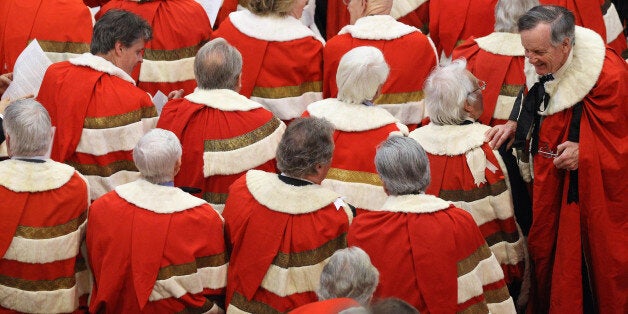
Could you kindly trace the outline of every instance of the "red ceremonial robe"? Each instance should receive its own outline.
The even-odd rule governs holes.
[[[628,64],[612,50],[606,48],[601,37],[591,30],[576,26],[575,43],[571,55],[563,67],[554,74],[555,80],[545,83],[545,89],[550,98],[539,133],[539,146],[555,152],[558,145],[566,141],[574,105],[583,100],[580,128],[578,167],[578,203],[567,204],[570,171],[556,169],[552,159],[539,154],[534,155],[533,210],[533,221],[529,236],[529,247],[536,279],[531,302],[531,312],[571,313],[582,312],[582,290],[592,288],[598,311],[602,313],[625,313],[628,306],[628,245],[628,200],[627,185],[623,182],[628,175],[628,106]],[[539,79],[532,65],[525,63],[528,89]],[[587,269],[592,287],[582,287],[582,276],[583,262]]]
[[[197,89],[194,93],[180,99],[174,99],[165,105],[156,127],[173,131],[182,142],[183,150],[181,169],[175,178],[175,185],[200,188],[202,193],[198,196],[206,200],[221,213],[228,194],[228,187],[238,178],[248,170],[255,169],[276,173],[275,154],[279,142],[285,130],[285,124],[260,105],[231,90],[224,89],[214,90]]]
[[[53,160],[69,164],[86,176],[90,184],[91,200],[95,199],[117,186],[137,179],[139,175],[132,159],[132,149],[147,130],[152,129],[157,121],[157,112],[149,96],[143,91],[135,86],[132,78],[122,70],[103,58],[86,53],[67,62],[57,63],[49,67],[45,75],[37,98],[50,114],[52,125],[56,127],[51,156]]]
[[[286,312],[305,304],[317,301],[316,291],[321,273],[328,260],[335,251],[346,247],[346,236],[352,216],[349,206],[340,199],[338,194],[315,184],[299,186],[284,183],[277,174],[255,170],[251,170],[235,182],[231,187],[224,211],[227,245],[231,250],[226,301],[229,312],[244,313],[269,313]]]
[[[284,122],[299,117],[310,103],[322,99],[322,71],[323,43],[316,38],[314,33],[298,20],[290,16],[279,17],[275,16],[258,16],[246,10],[231,13],[228,18],[212,36],[225,38],[228,42],[239,50],[242,55],[243,61],[241,94],[263,105]]]
[[[336,314],[344,310],[361,306],[356,300],[349,298],[334,298],[315,302],[304,305],[289,312],[291,314],[309,314],[313,313],[322,314]]]
[[[304,115],[328,119],[334,126],[335,130],[333,135],[335,146],[330,170],[322,184],[327,187],[346,197],[347,202],[361,209],[369,209],[374,210],[380,208],[386,197],[381,180],[376,171],[374,161],[377,146],[388,138],[391,133],[408,134],[407,127],[400,122],[384,109],[378,107],[359,104],[349,104],[333,98],[329,98],[310,105]]]
[[[90,265],[95,278],[90,303],[90,313],[172,313],[184,311],[217,313],[218,305],[213,301],[222,300],[225,288],[228,261],[225,249],[224,233],[222,217],[203,200],[192,196],[177,188],[153,184],[140,179],[134,182],[119,186],[93,203],[89,212],[89,224],[86,238]]]
[[[139,77],[138,86],[152,95],[161,90],[165,95],[174,90],[183,89],[185,94],[192,93],[196,85],[193,67],[197,51],[209,40],[212,30],[209,19],[203,7],[194,0],[154,0],[146,2],[140,2],[132,0],[112,0],[103,6],[96,16],[97,20],[110,9],[120,9],[132,12],[144,18],[151,26],[153,30],[153,39],[147,42],[144,53],[144,59],[140,66],[136,68],[133,76],[136,81]]]
[[[390,70],[389,75],[381,90],[381,95],[374,100],[375,104],[384,108],[404,124],[419,124],[423,118],[424,108],[422,103],[424,82],[431,71],[438,63],[438,59],[433,43],[417,29],[396,21],[389,15],[376,15],[359,18],[355,24],[344,27],[337,36],[328,41],[324,50],[324,69],[323,98],[337,97],[338,90],[336,79],[338,65],[343,55],[355,47],[364,46],[373,46],[382,51]]]
[[[66,313],[76,311],[80,305],[86,306],[90,282],[90,277],[84,258],[79,252],[85,231],[89,201],[89,193],[86,181],[72,167],[49,160],[40,162],[11,159],[0,163],[0,313],[26,312],[31,313]]]
[[[348,242],[349,246],[359,246],[370,255],[373,265],[380,271],[380,282],[374,296],[379,298],[398,297],[411,304],[422,313],[484,313],[489,311],[493,313],[515,313],[514,303],[507,290],[499,264],[491,252],[471,216],[467,212],[431,195],[412,195],[389,196],[381,209],[363,212],[354,219],[349,231]]]
[[[81,53],[89,52],[93,25],[92,16],[88,7],[80,0],[1,0],[0,5],[0,52],[0,73],[12,72],[16,59],[31,40],[36,39],[49,58],[54,62],[64,61]]]

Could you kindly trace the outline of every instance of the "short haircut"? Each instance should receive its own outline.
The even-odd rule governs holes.
[[[563,42],[565,38],[569,38],[571,45],[575,45],[575,19],[573,13],[564,7],[548,5],[542,5],[534,7],[524,14],[518,21],[518,28],[519,32],[533,29],[542,22],[550,25],[551,33],[551,42],[553,46],[558,46]]]
[[[339,63],[336,76],[338,91],[338,99],[344,102],[353,103],[361,103],[366,100],[372,100],[376,94],[378,89],[386,80],[390,70],[381,51],[375,47],[367,46],[362,46],[353,49],[343,55]]]
[[[381,299],[371,306],[371,310],[372,314],[419,314],[419,311],[411,305],[405,301],[401,299],[393,297],[389,297],[391,298]]]
[[[90,52],[95,55],[98,54],[105,54],[115,48],[116,42],[121,42],[123,46],[130,47],[136,41],[140,39],[146,41],[152,39],[152,31],[151,27],[144,19],[137,15],[128,11],[114,9],[106,12],[94,25],[93,34],[90,48]]]
[[[205,44],[197,53],[194,63],[194,74],[199,88],[206,89],[229,89],[234,90],[238,87],[240,74],[242,70],[242,57],[239,51],[228,43],[224,38],[217,38]]]
[[[136,166],[139,170],[143,178],[149,182],[157,184],[172,181],[175,175],[174,170],[177,162],[182,154],[182,148],[179,140],[173,132],[161,129],[153,129],[144,135],[138,142],[133,151],[133,158]]]
[[[278,146],[276,157],[278,170],[292,177],[303,178],[304,176],[316,174],[316,166],[320,164],[327,164],[331,162],[334,148],[334,144],[332,136],[334,129],[331,123],[325,119],[321,118],[309,117],[311,118],[299,118],[293,121],[287,128]]]
[[[430,175],[429,160],[423,148],[414,140],[410,138],[398,136],[392,136],[378,146],[375,158],[375,163],[376,169],[386,188],[387,192],[391,195],[402,195],[423,193],[429,184],[431,179]]]
[[[10,139],[8,146],[11,156],[17,156],[32,157],[45,155],[48,151],[52,142],[51,120],[47,111],[40,103],[33,99],[14,100],[5,110],[3,124],[3,128],[5,133]]]
[[[367,253],[358,247],[349,247],[337,251],[332,255],[329,261],[324,267],[320,279],[320,285],[317,294],[320,300],[345,297],[354,299],[364,306],[368,305],[377,286],[379,281],[379,271],[373,266]]]
[[[517,23],[520,17],[533,7],[539,5],[539,0],[499,0],[496,5],[495,10],[495,21],[494,31],[497,32],[518,33],[518,28]]]
[[[425,97],[424,101],[430,121],[438,125],[457,125],[461,123],[468,117],[468,113],[464,109],[464,104],[467,99],[476,97],[472,92],[474,88],[473,76],[466,69],[466,59],[456,59],[449,64],[442,66],[437,66],[430,74],[426,80],[424,86]]]
[[[288,15],[291,11],[296,0],[241,0],[242,6],[246,8],[251,12],[257,15],[272,15],[283,16]]]

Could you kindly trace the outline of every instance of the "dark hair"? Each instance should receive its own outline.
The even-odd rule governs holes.
[[[334,148],[334,144],[332,136],[334,129],[332,124],[324,118],[309,117],[295,119],[287,128],[278,146],[276,156],[277,166],[280,171],[290,176],[301,178],[305,176],[315,174],[317,165],[331,162]]]
[[[541,23],[546,23],[550,25],[551,33],[551,39],[552,45],[556,46],[563,42],[564,38],[569,38],[572,46],[575,42],[575,19],[573,13],[564,7],[547,5],[542,5],[538,6],[535,6],[518,19],[518,29],[520,33],[526,30],[531,30]]]
[[[129,47],[137,40],[141,39],[145,41],[152,39],[152,30],[150,25],[141,17],[131,12],[122,10],[110,10],[99,19],[94,26],[92,40],[90,50],[91,54],[105,54],[114,49],[116,42],[121,42],[125,47]]]

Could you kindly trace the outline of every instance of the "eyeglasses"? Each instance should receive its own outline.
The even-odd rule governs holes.
[[[487,83],[484,81],[479,81],[478,86],[477,88],[468,93],[468,95],[470,95],[480,91],[480,92],[485,90],[486,88]]]

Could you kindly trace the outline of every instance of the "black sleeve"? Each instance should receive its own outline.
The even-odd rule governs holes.
[[[568,134],[568,141],[579,143],[580,127],[580,121],[581,119],[583,102],[582,101],[574,105],[573,111]]]
[[[4,119],[0,118],[0,145],[3,141],[4,143],[5,137],[4,132],[2,124],[2,120]]]

